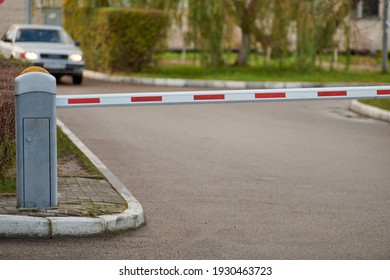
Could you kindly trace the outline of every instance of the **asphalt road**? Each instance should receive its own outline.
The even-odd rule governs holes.
[[[0,259],[390,259],[390,127],[387,123],[359,117],[347,110],[347,101],[319,101],[313,102],[262,103],[99,108],[58,110],[59,117],[118,177],[141,203],[145,212],[147,224],[138,230],[106,238],[68,238],[48,240],[0,240]],[[61,83],[58,88],[59,94],[180,90],[190,89],[122,85],[86,80],[82,87]]]

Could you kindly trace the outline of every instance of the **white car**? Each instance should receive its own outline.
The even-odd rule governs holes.
[[[74,41],[62,27],[58,26],[17,24],[10,27],[1,38],[0,43],[0,53],[6,58],[11,58],[31,61],[34,65],[42,67],[49,71],[49,72],[58,79],[65,75],[71,75],[74,84],[82,84],[84,64],[83,53],[78,47],[79,43]]]

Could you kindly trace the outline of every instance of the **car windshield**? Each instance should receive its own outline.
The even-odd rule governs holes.
[[[64,33],[59,30],[49,29],[20,29],[17,33],[15,40],[17,42],[36,42],[59,43],[70,43],[72,42],[70,38]]]

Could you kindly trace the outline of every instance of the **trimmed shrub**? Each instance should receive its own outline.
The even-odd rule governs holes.
[[[168,16],[162,12],[157,10],[147,10],[127,8],[99,8],[97,9],[85,8],[78,9],[74,14],[75,7],[65,7],[65,27],[74,38],[81,41],[81,46],[85,55],[86,66],[88,69],[105,72],[113,72],[117,71],[128,72],[136,72],[141,71],[143,67],[151,64],[155,62],[155,55],[165,49],[166,32],[168,27],[169,21]]]
[[[7,184],[10,180],[14,180],[16,168],[15,164],[16,156],[15,127],[15,108],[14,85],[14,81],[21,71],[31,65],[14,60],[6,60],[0,56],[0,67],[1,71],[0,80],[0,185]]]

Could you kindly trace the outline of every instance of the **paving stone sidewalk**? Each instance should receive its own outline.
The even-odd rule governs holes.
[[[18,209],[16,206],[16,195],[0,194],[0,214],[17,215],[41,217],[68,217],[72,216],[81,217],[96,217],[102,215],[118,214],[127,209],[127,203],[111,185],[107,180],[102,179],[79,177],[58,177],[58,207],[51,209]]]

